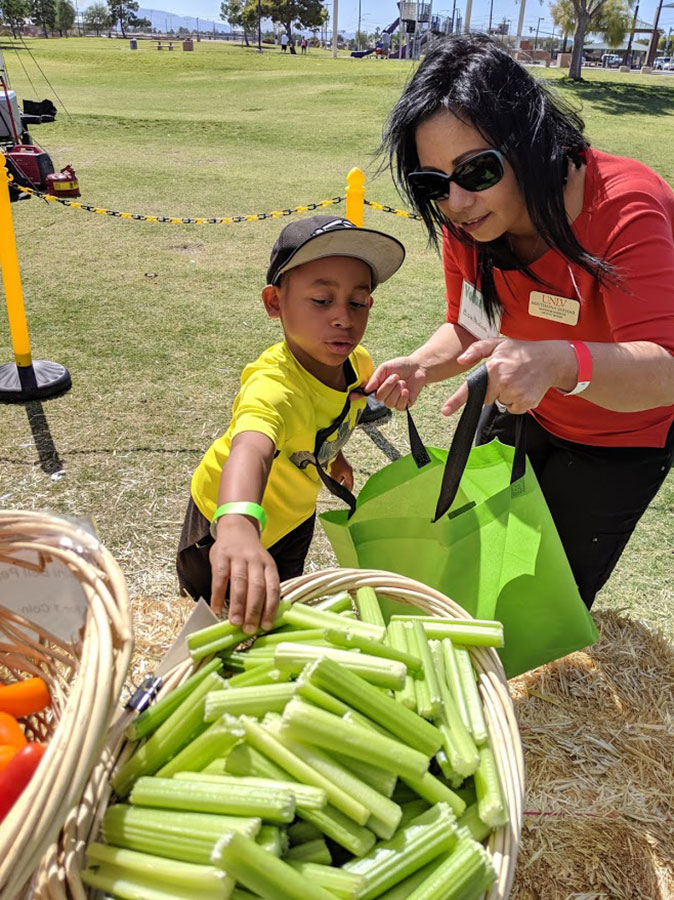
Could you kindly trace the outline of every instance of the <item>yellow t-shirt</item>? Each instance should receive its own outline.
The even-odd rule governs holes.
[[[276,451],[262,502],[268,518],[261,540],[265,547],[270,547],[313,514],[322,482],[316,470],[314,454],[317,433],[335,421],[345,407],[350,390],[367,382],[373,371],[371,356],[361,345],[348,356],[355,376],[345,392],[329,388],[303,368],[284,341],[269,348],[253,363],[246,366],[241,377],[241,388],[233,404],[232,419],[227,430],[207,451],[192,478],[191,491],[195,504],[210,522],[215,513],[222,470],[228,457],[233,437],[242,432],[253,431],[265,434],[273,441]],[[330,434],[319,452],[319,463],[326,471],[350,436],[366,403],[365,397],[350,402],[349,411],[341,425]]]

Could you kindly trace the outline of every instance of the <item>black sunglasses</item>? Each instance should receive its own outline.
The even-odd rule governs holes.
[[[407,175],[408,182],[420,199],[428,201],[438,201],[448,199],[451,181],[463,189],[472,192],[479,192],[494,186],[504,177],[504,158],[498,150],[490,149],[481,152],[458,164],[450,175],[440,171],[428,170],[416,170]]]

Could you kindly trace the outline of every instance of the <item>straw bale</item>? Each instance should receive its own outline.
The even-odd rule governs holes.
[[[606,610],[595,615],[602,635],[595,646],[541,667],[510,682],[524,746],[527,774],[524,827],[513,900],[556,900],[602,898],[608,900],[669,900],[674,897],[674,650],[666,640],[640,623]]]

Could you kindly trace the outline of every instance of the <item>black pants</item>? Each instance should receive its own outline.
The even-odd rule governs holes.
[[[210,604],[212,575],[209,554],[214,541],[210,534],[210,524],[190,497],[180,540],[176,560],[179,584],[181,592],[195,599],[201,597]],[[304,563],[314,531],[315,514],[267,549],[277,566],[281,582],[302,574]]]
[[[590,608],[597,593],[606,582],[617,563],[637,523],[664,481],[674,461],[674,424],[670,430],[665,448],[633,447],[599,447],[573,443],[553,436],[527,415],[525,449],[537,477],[560,536],[583,601]],[[475,442],[482,444],[495,438],[514,446],[516,416],[498,412],[495,407],[486,407]]]

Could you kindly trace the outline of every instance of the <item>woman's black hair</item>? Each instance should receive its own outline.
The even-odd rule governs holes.
[[[489,318],[493,321],[500,306],[493,279],[493,268],[516,269],[543,283],[518,257],[504,236],[490,242],[476,242],[446,219],[435,204],[418,195],[406,176],[419,167],[415,136],[417,127],[436,113],[445,110],[475,127],[489,144],[502,152],[513,170],[524,199],[530,219],[546,244],[603,282],[612,279],[614,269],[607,261],[588,252],[578,241],[568,221],[564,203],[564,189],[569,165],[580,166],[589,143],[583,135],[584,123],[580,116],[517,63],[502,46],[486,35],[469,33],[447,37],[431,50],[408,83],[387,121],[380,151],[386,153],[398,189],[420,215],[435,247],[443,226],[461,242],[477,248],[479,284]]]

